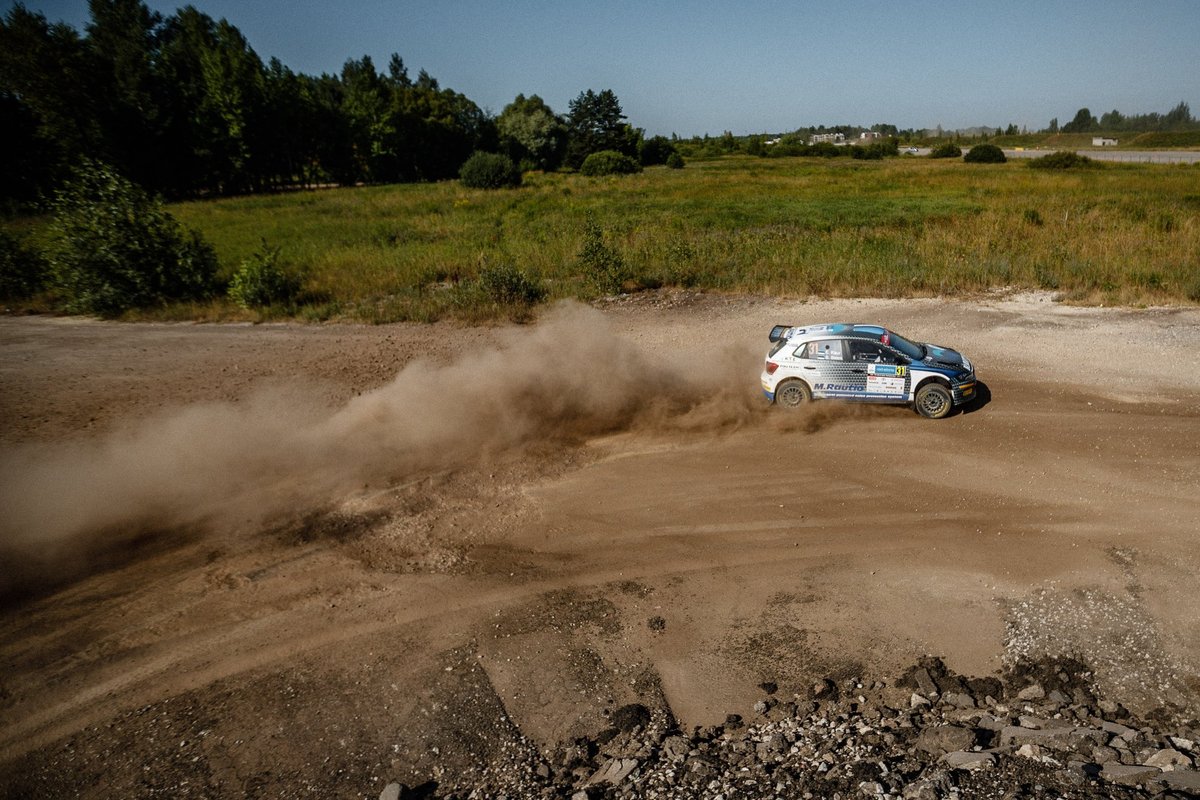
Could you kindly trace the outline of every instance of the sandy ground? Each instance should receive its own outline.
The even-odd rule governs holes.
[[[0,613],[0,787],[7,796],[214,796],[376,796],[387,781],[445,783],[523,736],[541,747],[605,727],[605,714],[628,701],[668,707],[684,726],[712,723],[752,705],[764,680],[799,693],[820,675],[893,675],[923,654],[939,654],[959,673],[991,675],[1022,656],[1076,654],[1092,666],[1099,689],[1136,710],[1200,713],[1200,310],[1071,309],[1038,295],[970,301],[782,301],[683,294],[642,295],[590,309],[562,308],[528,327],[125,325],[43,318],[0,318],[0,424],[4,605]],[[966,352],[990,392],[989,401],[936,423],[902,409],[818,404],[790,416],[764,407],[756,384],[771,324],[866,320]]]

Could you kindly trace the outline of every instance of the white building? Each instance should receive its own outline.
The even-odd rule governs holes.
[[[845,135],[841,132],[828,134],[817,134],[810,136],[809,145],[825,142],[836,144],[834,145],[845,144]]]
[[[1105,137],[1093,137],[1092,144],[1095,147],[1114,147],[1118,145],[1118,139]]]

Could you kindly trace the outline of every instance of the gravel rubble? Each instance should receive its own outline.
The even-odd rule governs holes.
[[[780,697],[774,684],[766,684],[749,720],[731,713],[723,724],[682,731],[667,708],[626,705],[609,714],[610,728],[542,751],[520,734],[483,769],[456,777],[446,774],[416,789],[390,782],[379,798],[569,798],[573,800],[787,798],[930,800],[941,798],[1200,798],[1200,723],[1168,708],[1157,713],[1153,727],[1118,703],[1098,696],[1093,673],[1079,660],[1060,658],[1018,662],[1000,678],[970,678],[954,674],[939,658],[927,656],[896,679],[823,679],[802,696]]]

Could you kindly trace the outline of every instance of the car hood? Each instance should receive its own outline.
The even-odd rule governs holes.
[[[959,352],[952,349],[929,343],[922,343],[926,353],[925,364],[946,369],[967,370],[971,369],[970,362]]]

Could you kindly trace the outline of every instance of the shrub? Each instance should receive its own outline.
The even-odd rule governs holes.
[[[1023,217],[1026,222],[1032,225],[1040,227],[1044,225],[1044,221],[1038,210],[1030,208],[1026,208],[1023,213]]]
[[[615,294],[621,292],[626,281],[632,279],[632,273],[619,253],[605,244],[601,227],[590,217],[585,225],[584,244],[578,257],[586,279],[601,294]]]
[[[0,230],[0,297],[13,299],[29,297],[41,289],[45,281],[46,266],[38,253],[25,247],[16,239],[5,232]]]
[[[112,316],[128,309],[160,304],[170,300],[199,299],[211,296],[214,287],[217,262],[214,251],[196,232],[185,230],[166,210],[161,201],[116,173],[111,167],[97,162],[85,162],[56,196],[46,254],[52,281],[63,291],[66,311]]]
[[[932,159],[949,158],[956,158],[962,155],[961,149],[956,145],[950,142],[945,142],[932,148],[928,157]]]
[[[638,149],[639,159],[642,166],[651,166],[665,164],[671,155],[675,153],[675,148],[669,139],[663,136],[654,136],[641,142]]]
[[[1086,156],[1080,155],[1072,151],[1057,151],[1041,157],[1035,158],[1028,162],[1030,167],[1035,169],[1058,170],[1099,166],[1097,162]]]
[[[582,174],[590,176],[599,176],[619,174],[630,174],[640,172],[642,167],[632,158],[616,151],[610,150],[605,150],[587,155],[580,168]]]
[[[300,294],[303,278],[287,270],[281,263],[279,247],[270,247],[264,239],[260,248],[248,259],[244,260],[230,282],[227,295],[238,305],[245,309],[256,307],[293,303]]]
[[[672,152],[668,157],[665,163],[668,168],[673,169],[682,169],[685,165],[683,157],[677,152]]]
[[[499,305],[516,306],[530,306],[535,305],[545,299],[547,292],[539,280],[532,279],[509,263],[501,263],[493,265],[485,265],[479,276],[479,284],[490,301]]]
[[[1001,148],[993,144],[989,144],[985,143],[976,145],[971,148],[964,157],[964,161],[970,163],[1005,163],[1007,159]]]
[[[471,188],[486,189],[515,188],[521,184],[522,177],[520,171],[508,156],[480,151],[475,151],[460,168],[459,175],[463,185]]]

